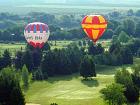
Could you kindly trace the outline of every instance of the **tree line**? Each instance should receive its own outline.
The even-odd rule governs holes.
[[[60,16],[57,16],[50,14],[35,12],[31,13],[30,13],[24,16],[20,16],[12,14],[6,13],[0,13],[0,18],[3,23],[0,23],[0,41],[25,41],[23,30],[24,30],[25,25],[31,22],[38,21],[43,22],[48,24],[51,32],[50,39],[51,40],[62,40],[67,39],[65,40],[81,39],[87,37],[82,28],[81,27],[81,21],[83,17],[83,15],[63,15],[58,18]],[[124,32],[130,37],[139,37],[140,29],[140,10],[137,10],[135,13],[133,10],[129,10],[124,13],[122,13],[118,11],[114,11],[107,14],[104,14],[106,18],[108,21],[108,27],[103,36],[102,39],[111,39],[114,35],[118,36],[123,32]],[[9,21],[6,20],[8,19]]]

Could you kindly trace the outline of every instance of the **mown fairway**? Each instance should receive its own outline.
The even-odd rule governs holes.
[[[50,78],[46,81],[40,82],[36,82],[32,83],[29,89],[26,94],[26,101],[29,103],[34,103],[44,105],[50,105],[50,103],[56,103],[59,105],[105,105],[104,101],[102,100],[101,96],[102,95],[98,92],[108,84],[111,84],[114,80],[114,78],[113,78],[116,71],[117,70],[118,70],[122,67],[116,67],[100,66],[96,66],[96,71],[97,69],[98,74],[96,78],[93,78],[93,80],[85,81],[80,77],[79,78],[79,74],[76,74],[68,76],[62,76],[58,77]],[[135,64],[140,62],[140,59],[135,59]],[[130,70],[131,65],[126,65],[127,69]]]

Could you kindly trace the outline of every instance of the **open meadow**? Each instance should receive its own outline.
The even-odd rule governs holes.
[[[114,75],[117,70],[121,69],[121,67],[120,66],[116,67],[112,66],[98,66],[97,64],[96,69],[97,73],[98,73],[96,78],[91,79],[93,80],[87,81],[83,80],[80,76],[79,78],[79,74],[75,74],[67,76],[62,76],[49,78],[47,81],[42,81],[34,82],[30,85],[29,89],[26,93],[26,101],[29,103],[35,103],[43,105],[48,105],[51,103],[56,103],[60,105],[106,105],[102,99],[101,97],[100,90],[106,86],[107,85],[113,83],[114,79]],[[134,64],[138,64],[140,63],[140,59],[136,58],[135,57]],[[127,65],[127,69],[130,70],[132,65]]]

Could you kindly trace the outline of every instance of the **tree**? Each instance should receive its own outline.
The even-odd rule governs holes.
[[[124,93],[125,89],[123,86],[123,85],[112,83],[114,84],[109,85],[105,88],[100,91],[102,94],[103,99],[106,101],[108,101],[106,102],[110,104],[108,105],[123,105],[126,101],[126,99],[123,93]]]
[[[114,34],[114,33],[112,29],[107,29],[101,38],[106,39],[111,39]]]
[[[140,57],[140,47],[137,52],[137,56]]]
[[[25,64],[22,69],[22,76],[23,86],[25,89],[28,88],[29,84],[29,73],[27,68]]]
[[[9,68],[5,68],[1,71],[0,72],[0,103],[3,105],[25,105],[25,101],[24,96],[20,87],[20,84],[19,79],[17,73],[12,69],[14,68],[11,68],[7,67]]]
[[[140,17],[140,10],[137,10],[136,12],[136,16]]]
[[[45,43],[42,49],[44,51],[49,51],[51,48],[49,43]]]
[[[25,64],[29,71],[30,73],[32,71],[34,66],[33,63],[33,58],[31,52],[32,51],[26,50],[23,55],[22,59],[23,65]]]
[[[109,48],[109,52],[112,53],[113,53],[117,54],[118,52],[118,49],[120,52],[121,44],[118,42],[114,43],[112,43]],[[117,53],[115,52],[117,51]],[[116,49],[117,49],[117,50],[116,50]]]
[[[82,41],[78,41],[78,44],[81,48],[82,44]]]
[[[136,29],[135,34],[136,37],[140,37],[140,20],[136,25]]]
[[[120,84],[124,85],[124,86],[126,89],[124,92],[125,97],[127,98],[128,102],[137,102],[139,99],[139,89],[134,85],[131,74],[126,70],[126,68],[121,69],[123,70],[118,71],[115,75],[115,81],[116,83],[120,83]]]
[[[19,68],[21,71],[23,64],[22,63],[22,59],[23,53],[20,51],[19,50],[16,54],[15,61],[15,67],[18,71]]]
[[[129,47],[129,48],[134,56],[137,56],[137,53],[140,47],[140,39],[133,39],[132,41],[128,42],[127,47]]]
[[[133,64],[133,56],[131,50],[127,47],[122,47],[120,51],[120,52],[122,59],[122,63],[125,64]]]
[[[127,15],[129,16],[133,16],[134,15],[134,11],[131,9],[127,11]]]
[[[115,75],[115,82],[121,84],[125,86],[128,86],[129,84],[133,84],[133,83],[130,73],[126,70],[127,69],[123,67],[121,70],[117,71],[117,73]]]
[[[36,69],[40,66],[42,58],[42,51],[41,53],[40,49],[34,49],[32,52],[33,64],[35,69]]]
[[[7,50],[5,50],[2,58],[2,64],[3,68],[9,66],[11,66],[12,60],[11,59],[10,52]]]
[[[93,55],[96,56],[94,55],[102,54],[104,51],[104,49],[101,44],[94,45],[93,42],[90,42],[90,44],[88,48],[88,50],[89,54]]]
[[[112,43],[117,43],[118,41],[118,36],[117,35],[113,35],[112,38]]]
[[[123,31],[120,32],[122,33],[120,33],[118,38],[120,42],[125,43],[127,43],[129,41],[130,37]]]
[[[113,12],[109,14],[112,18],[118,18],[120,16],[120,12],[116,11],[113,11]]]
[[[134,35],[136,27],[136,25],[133,19],[125,19],[123,22],[123,26],[124,30],[129,36]]]
[[[120,33],[120,32],[124,30],[122,25],[120,25],[115,29],[114,34],[119,35]]]
[[[83,46],[86,46],[86,41],[85,40],[81,41],[83,42]]]
[[[80,64],[80,75],[86,79],[89,77],[91,77],[96,76],[95,67],[94,61],[93,60],[90,56],[86,55],[86,57],[85,55]]]
[[[140,64],[136,64],[138,65],[134,65],[132,68],[133,71],[131,75],[132,77],[133,82],[140,90]]]

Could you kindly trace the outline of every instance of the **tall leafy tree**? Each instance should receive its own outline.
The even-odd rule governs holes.
[[[26,50],[23,55],[22,60],[24,66],[24,63],[30,72],[32,71],[34,67],[33,63],[33,59],[31,51],[27,50]]]
[[[7,50],[5,50],[3,54],[2,60],[2,64],[3,68],[9,66],[11,66],[12,60],[11,59],[10,52]]]
[[[125,86],[126,90],[124,92],[125,97],[127,98],[128,102],[137,102],[139,99],[139,89],[134,85],[131,74],[125,69],[127,68],[123,68],[122,70],[117,72],[115,75],[115,79],[116,83],[119,83]]]
[[[18,71],[19,68],[21,71],[23,64],[22,60],[23,52],[19,51],[16,53],[15,62],[15,67]]]
[[[22,76],[23,86],[25,89],[28,88],[29,84],[29,73],[27,68],[25,64],[22,69]]]
[[[0,72],[0,103],[3,105],[25,105],[25,101],[24,96],[20,87],[20,85],[18,77],[15,71],[11,68],[5,68],[1,71]]]
[[[34,68],[36,68],[36,69],[40,66],[42,58],[42,53],[40,49],[36,49],[32,51],[32,55]]]
[[[136,24],[134,20],[132,19],[125,19],[123,22],[123,27],[125,32],[129,35],[134,35],[136,27]]]
[[[136,37],[140,37],[140,20],[136,25],[136,29],[135,34]]]
[[[120,32],[122,33],[120,33],[118,38],[120,42],[125,43],[127,43],[129,41],[130,37],[123,31]]]
[[[104,100],[110,105],[124,105],[122,104],[126,103],[126,99],[123,93],[124,93],[125,89],[123,85],[113,83],[113,84],[106,86],[106,88],[104,88],[100,91],[102,94]]]
[[[90,56],[86,55],[86,57],[85,55],[80,64],[80,75],[86,79],[89,77],[91,77],[96,76],[95,67],[94,61],[93,60]]]

